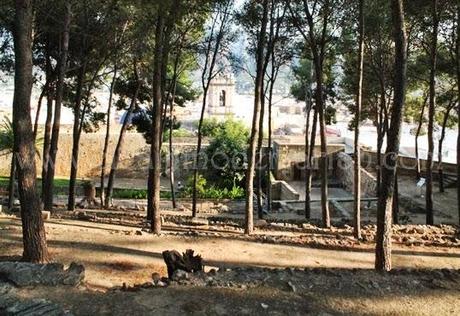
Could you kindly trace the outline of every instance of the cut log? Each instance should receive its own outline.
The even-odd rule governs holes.
[[[168,251],[164,251],[162,254],[165,262],[167,266],[168,274],[169,279],[172,279],[174,272],[178,270],[182,270],[188,272],[194,272],[203,271],[204,267],[202,261],[202,257],[199,255],[194,256],[194,251],[189,248],[186,252],[181,255],[178,251],[174,250]]]

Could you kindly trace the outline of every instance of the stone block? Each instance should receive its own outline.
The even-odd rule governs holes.
[[[49,211],[43,211],[41,212],[42,216],[42,219],[45,221],[47,221],[51,219],[51,212]]]

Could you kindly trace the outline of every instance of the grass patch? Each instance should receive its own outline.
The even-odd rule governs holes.
[[[68,194],[69,183],[69,179],[60,178],[56,178],[55,180],[54,178],[54,194],[57,195],[64,195]],[[9,181],[9,177],[0,177],[0,188],[4,190],[8,190]],[[77,194],[81,194],[82,192],[82,184],[85,182],[82,180],[77,180]],[[37,178],[37,187],[40,192],[41,192],[42,186],[42,182],[41,178]]]

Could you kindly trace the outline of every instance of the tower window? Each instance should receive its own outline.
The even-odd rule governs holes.
[[[219,104],[221,107],[225,107],[226,105],[226,91],[224,90],[222,90],[219,96]]]

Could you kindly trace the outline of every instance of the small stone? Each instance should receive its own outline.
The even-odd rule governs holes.
[[[142,236],[143,234],[143,232],[139,230],[138,231],[137,230],[135,234],[138,236]]]
[[[49,211],[43,211],[41,212],[42,216],[42,219],[46,221],[51,219],[51,212]]]
[[[288,283],[288,287],[289,287],[291,291],[295,293],[296,291],[296,287],[290,280]]]
[[[189,225],[196,226],[207,226],[209,225],[209,221],[207,219],[203,218],[192,218],[190,222],[189,221]]]
[[[268,310],[269,305],[264,303],[261,303],[261,307],[266,310],[267,308]]]
[[[156,288],[157,287],[161,287],[162,288],[167,286],[168,285],[164,282],[160,280],[159,281],[155,283]]]
[[[254,222],[254,227],[263,228],[268,226],[268,225],[267,221],[262,219],[259,219]]]
[[[152,279],[154,283],[155,283],[161,280],[161,275],[158,273],[156,272],[152,274]]]
[[[187,272],[182,270],[178,270],[176,271],[175,271],[172,277],[172,280],[177,281],[184,280],[188,280],[189,278],[189,276]]]

